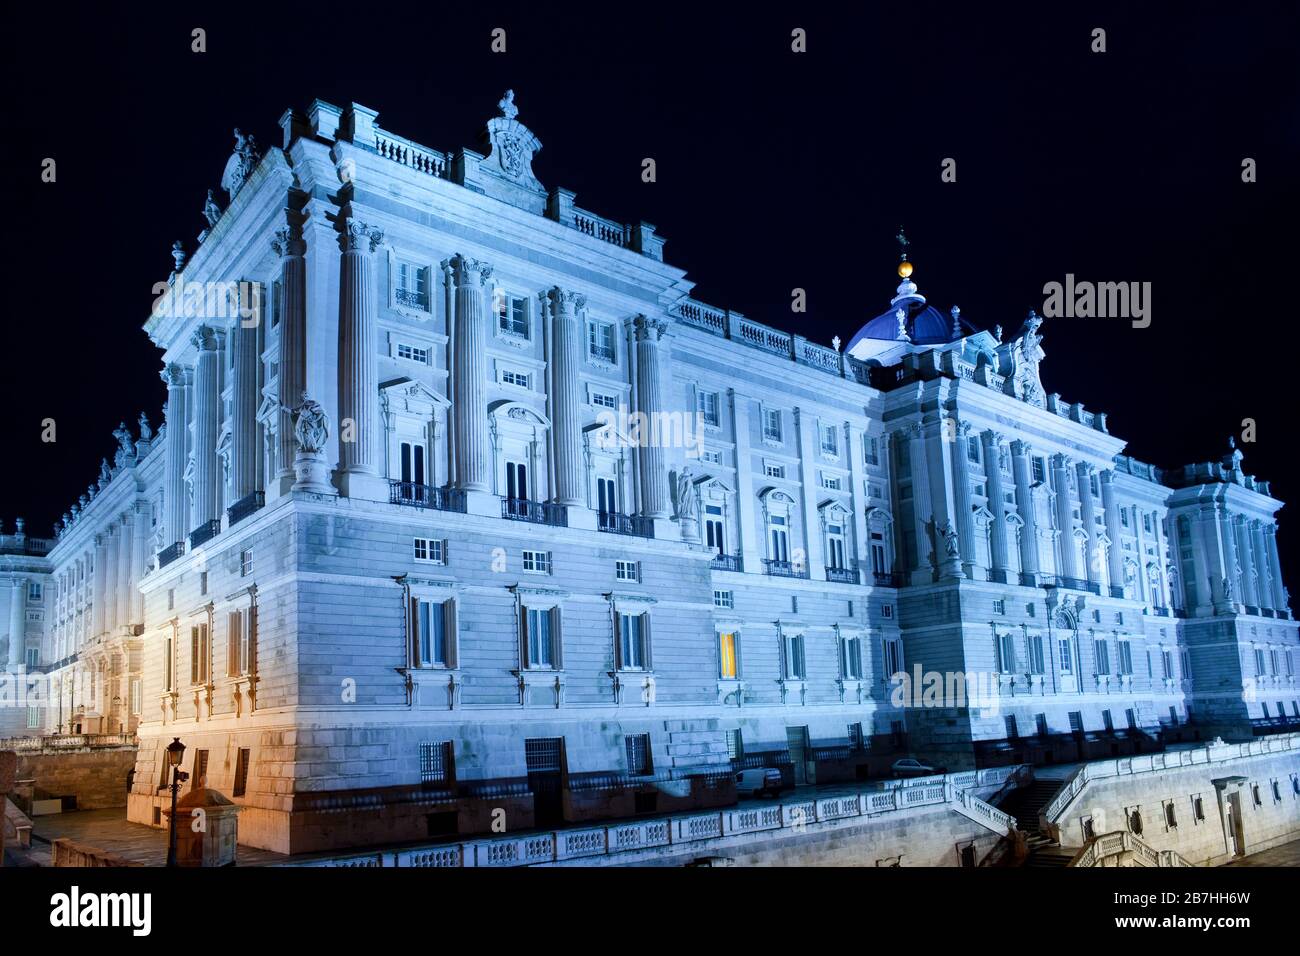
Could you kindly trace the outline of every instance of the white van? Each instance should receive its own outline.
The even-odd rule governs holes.
[[[779,796],[784,789],[784,781],[781,771],[775,768],[757,768],[739,771],[735,775],[735,784],[738,795],[743,796],[759,796],[766,795]]]

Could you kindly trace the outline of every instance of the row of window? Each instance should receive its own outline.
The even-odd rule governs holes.
[[[226,677],[234,678],[252,674],[256,669],[256,629],[254,608],[230,610],[226,615]],[[189,637],[189,685],[200,686],[210,682],[211,636],[208,623],[204,621],[191,625]],[[163,640],[163,688],[166,693],[178,690],[175,638],[168,634]]]

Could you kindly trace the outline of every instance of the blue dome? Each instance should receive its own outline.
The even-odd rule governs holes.
[[[906,322],[908,334],[911,342],[918,345],[944,344],[954,340],[952,333],[952,318],[943,314],[930,305],[909,315]],[[867,322],[850,341],[846,350],[851,353],[855,345],[864,339],[898,341],[898,322],[893,309]],[[964,333],[973,333],[979,330],[962,318],[960,323]]]

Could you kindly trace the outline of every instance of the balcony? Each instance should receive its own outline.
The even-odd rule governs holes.
[[[875,586],[898,588],[905,586],[904,575],[902,572],[890,571],[875,571],[871,574]]]
[[[464,490],[445,487],[440,488],[413,482],[390,480],[390,503],[449,512],[464,513],[467,508]]]
[[[411,308],[427,311],[428,305],[427,295],[424,293],[402,288],[398,288],[395,292],[395,300],[399,305]]]
[[[181,540],[164,549],[158,553],[158,565],[159,569],[164,567],[173,562],[185,553],[185,541]]]
[[[857,568],[826,567],[826,581],[835,583],[859,584],[859,576]]]
[[[260,491],[255,491],[236,502],[227,510],[228,526],[233,526],[263,507],[265,502],[264,493]]]
[[[563,505],[513,498],[502,498],[502,517],[509,519],[559,527],[567,527],[567,508]]]
[[[221,526],[220,519],[213,519],[192,530],[189,536],[189,546],[191,551],[220,534]]]
[[[788,561],[781,561],[770,559],[763,559],[765,573],[771,576],[806,579],[810,577],[806,567],[802,565],[796,565]]]
[[[742,573],[744,569],[742,554],[725,554],[719,553],[714,556],[710,566],[714,570],[728,571]]]
[[[616,364],[616,355],[613,347],[609,346],[593,344],[589,346],[589,357],[594,360],[611,364]]]
[[[608,512],[598,512],[598,531],[649,538],[654,538],[654,526],[653,519],[642,516],[630,515]]]

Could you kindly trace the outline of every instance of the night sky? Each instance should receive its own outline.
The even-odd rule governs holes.
[[[1104,412],[1134,457],[1165,466],[1220,456],[1245,417],[1256,419],[1258,442],[1244,446],[1246,470],[1272,480],[1278,498],[1300,498],[1290,452],[1295,433],[1296,213],[1300,203],[1300,19],[1292,2],[1089,5],[1088,12],[1061,13],[1056,6],[864,4],[859,12],[810,13],[797,3],[784,12],[621,3],[580,11],[546,3],[521,8],[433,4],[220,5],[209,12],[80,12],[54,4],[23,4],[7,12],[3,245],[11,298],[3,334],[0,392],[7,425],[0,479],[0,515],[9,531],[18,513],[41,536],[95,476],[119,420],[161,419],[160,355],[142,331],[156,282],[167,279],[173,239],[194,251],[206,189],[218,186],[236,125],[277,146],[280,114],[318,99],[374,107],[384,128],[444,152],[472,145],[506,87],[544,146],[533,166],[543,184],[575,190],[578,205],[619,221],[648,220],[667,238],[666,260],[689,271],[699,299],[826,344],[887,309],[897,281],[895,232],[905,225],[918,287],[944,313],[955,302],[975,325],[1015,332],[1029,307],[1041,309],[1043,283],[1065,279],[1152,282],[1152,326],[1137,330],[1125,319],[1051,319],[1045,325],[1044,388]],[[1300,525],[1283,512],[1283,565],[1296,582]],[[807,289],[808,313],[791,314],[792,288]],[[808,53],[790,52],[792,28],[807,29]],[[190,52],[192,28],[206,28],[208,53]],[[490,31],[507,30],[507,53],[490,52]],[[57,183],[40,182],[43,158],[57,159]],[[642,158],[656,159],[658,182],[641,182]],[[1107,53],[1091,53],[1092,28],[1105,28]],[[1258,183],[1241,182],[1244,157],[1257,160]],[[57,443],[40,441],[42,419],[57,420]],[[957,182],[940,182],[941,161],[957,160]]]

